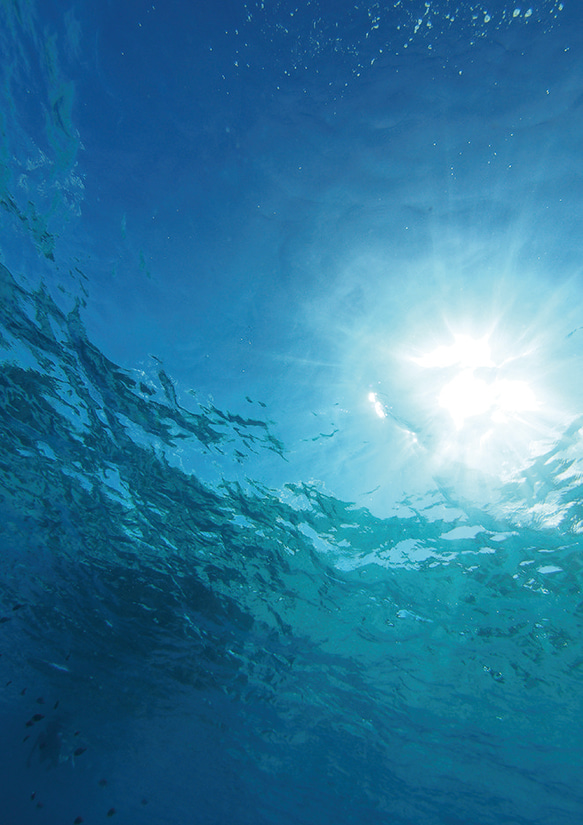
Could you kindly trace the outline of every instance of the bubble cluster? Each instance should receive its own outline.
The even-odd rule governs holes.
[[[281,74],[288,75],[307,70],[322,74],[332,61],[337,69],[339,61],[351,75],[359,75],[378,60],[402,54],[413,45],[430,50],[439,47],[446,35],[471,46],[479,39],[512,26],[539,25],[546,31],[552,28],[564,4],[555,0],[542,0],[534,4],[466,3],[455,4],[444,0],[395,0],[389,4],[381,2],[351,3],[343,8],[323,0],[311,0],[301,5],[282,0],[255,0],[245,4],[246,19],[245,30],[238,32],[246,41],[237,56],[237,68],[257,66],[257,58],[263,61],[269,56],[271,70],[276,69]]]

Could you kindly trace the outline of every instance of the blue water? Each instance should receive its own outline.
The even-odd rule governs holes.
[[[583,392],[582,151],[583,18],[574,0],[520,3],[307,1],[127,2],[3,0],[0,6],[0,232],[0,825],[110,822],[137,825],[353,825],[579,825],[583,820],[583,595]]]

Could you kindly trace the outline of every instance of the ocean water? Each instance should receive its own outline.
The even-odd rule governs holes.
[[[1,79],[0,276],[0,825],[126,823],[133,825],[579,825],[583,820],[583,561],[583,297],[582,249],[583,18],[575,0],[535,0],[530,4],[402,0],[396,2],[252,0],[127,2],[3,0],[0,6]]]

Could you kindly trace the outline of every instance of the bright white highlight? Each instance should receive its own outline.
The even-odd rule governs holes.
[[[492,404],[490,389],[484,380],[478,379],[474,376],[471,370],[465,370],[443,388],[439,396],[439,404],[450,413],[458,430],[462,428],[467,418],[483,414],[488,411]]]
[[[379,400],[374,392],[369,392],[368,399],[371,403],[377,416],[382,419],[386,418],[387,415],[383,406]]]
[[[455,335],[454,343],[449,346],[440,346],[432,352],[414,360],[422,367],[437,369],[456,369],[457,374],[444,385],[438,397],[438,404],[449,412],[458,431],[462,429],[468,419],[487,415],[489,422],[505,423],[519,414],[538,408],[534,393],[525,381],[500,377],[500,369],[509,359],[497,366],[492,358],[488,337],[474,339],[466,335]],[[480,371],[486,371],[486,377],[480,376]]]
[[[449,412],[458,431],[464,426],[466,419],[490,413],[492,422],[504,423],[518,413],[536,409],[537,405],[535,395],[526,382],[506,379],[496,379],[490,383],[475,376],[471,370],[465,370],[444,387],[439,396],[439,404]]]
[[[473,369],[480,367],[490,367],[494,366],[492,361],[487,337],[476,340],[466,335],[454,335],[454,344],[447,346],[441,346],[432,352],[415,360],[420,366],[430,368],[443,368],[453,366],[467,367]]]

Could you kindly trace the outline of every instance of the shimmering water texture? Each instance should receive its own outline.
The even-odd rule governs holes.
[[[242,795],[269,819],[270,805],[286,807],[276,821],[299,822],[303,805],[345,805],[350,817],[365,816],[370,822],[457,821],[504,822],[538,821],[539,814],[575,817],[583,801],[576,781],[581,732],[581,566],[578,536],[571,531],[581,506],[573,505],[563,528],[551,532],[497,523],[485,513],[465,511],[436,491],[424,502],[403,502],[407,514],[384,520],[300,482],[277,492],[254,482],[206,484],[177,467],[179,452],[187,448],[207,457],[266,451],[282,462],[286,452],[265,421],[232,415],[209,406],[189,411],[177,403],[169,376],[140,380],[110,362],[87,339],[77,308],[65,315],[43,289],[28,294],[2,266],[2,621],[3,702],[15,715],[6,743],[14,764],[63,772],[91,765],[81,782],[107,781],[119,753],[138,748],[135,729],[146,725],[146,737],[165,721],[173,731],[177,714],[190,729],[186,744],[175,731],[167,734],[186,771],[201,728],[221,744],[206,747],[219,775],[246,775]],[[139,790],[121,786],[119,778],[102,807],[131,810],[142,803]],[[191,778],[209,822],[216,815],[195,774]],[[580,485],[569,485],[568,499],[580,502]],[[567,465],[555,454],[556,481]],[[290,791],[306,787],[307,802]],[[31,805],[50,804],[36,793]],[[253,821],[243,811],[237,822]]]
[[[526,33],[537,32],[526,61],[545,53],[546,39],[563,12],[562,3],[76,4],[73,10],[30,2],[0,2],[0,825],[578,825],[583,820],[583,436],[576,368],[580,365],[579,66],[558,34],[545,70],[555,80],[534,80],[525,61]],[[533,381],[533,422],[519,416],[489,443],[479,428],[493,415],[510,420],[517,406],[490,402],[470,420],[467,405],[452,423],[439,405],[438,381],[419,371],[460,332],[465,349],[492,332],[493,343],[518,341],[518,350],[475,364],[476,382]],[[483,441],[489,462],[463,462]],[[448,388],[455,359],[438,364]],[[476,51],[486,43],[491,83]],[[537,204],[538,223],[516,208]]]

